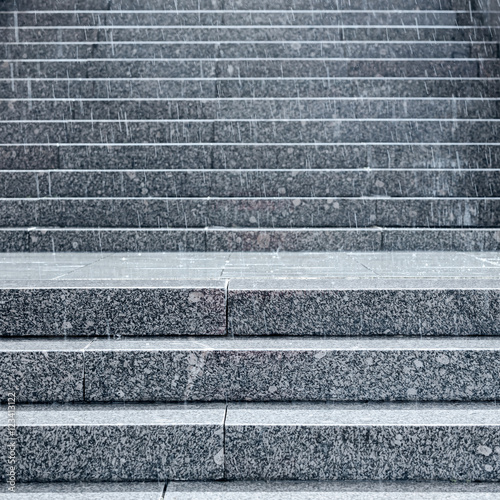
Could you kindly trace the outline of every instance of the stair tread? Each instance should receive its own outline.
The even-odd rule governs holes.
[[[71,483],[67,484],[63,483],[23,483],[15,485],[15,494],[16,500],[29,500],[35,498],[38,500],[66,500],[69,498],[77,500],[163,500],[163,494],[165,486],[163,483],[138,483],[128,482],[126,483]],[[11,498],[12,494],[7,488],[0,490],[0,499],[2,500]]]

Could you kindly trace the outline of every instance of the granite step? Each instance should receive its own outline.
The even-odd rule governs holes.
[[[18,403],[90,402],[94,403],[133,402],[321,401],[461,401],[466,402],[495,401],[500,398],[500,382],[496,374],[500,368],[500,337],[440,338],[297,338],[289,337],[253,338],[183,338],[134,338],[117,340],[47,339],[0,339],[0,358],[3,368],[0,401],[7,403],[8,394],[15,392]]]
[[[22,264],[17,266],[26,269],[27,276],[39,276],[39,279],[19,281],[19,271],[4,274],[0,292],[2,299],[0,306],[1,316],[0,320],[2,336],[67,336],[82,335],[86,336],[131,335],[220,335],[226,334],[226,281],[216,279],[220,272],[212,271],[213,278],[182,280],[188,273],[181,271],[171,280],[152,280],[146,278],[147,273],[140,273],[145,279],[127,280],[78,280],[54,280],[75,271],[78,267],[58,267],[38,272]],[[209,271],[199,274],[211,275]]]
[[[200,253],[127,254],[15,254],[3,256],[0,310],[2,336],[134,336],[225,335],[226,319],[230,334],[240,336],[284,335],[333,336],[405,335],[410,336],[490,336],[499,334],[500,272],[497,254],[425,253],[313,253]]]
[[[0,170],[0,198],[78,197],[105,198],[120,197],[133,198],[152,197],[247,197],[251,198],[274,197],[369,197],[378,196],[401,197],[500,197],[499,170],[495,169],[432,169],[413,169],[347,170],[307,169],[287,170],[279,169],[169,170],[60,170],[16,171]]]
[[[312,480],[434,480],[491,481],[498,479],[498,448],[500,413],[497,404],[356,404],[229,404],[225,426],[225,478],[232,480],[276,480],[289,479]]]
[[[215,480],[224,478],[224,441],[223,430],[226,408],[224,404],[206,404],[200,405],[168,404],[136,405],[15,405],[16,437],[15,453],[16,457],[16,482],[50,482],[163,481],[167,479],[192,480]],[[0,417],[0,430],[2,443],[7,448],[8,436],[8,411],[2,411]],[[0,479],[6,483],[7,467],[2,467]]]
[[[385,143],[366,143],[322,144],[244,144],[222,145],[213,144],[195,145],[142,145],[138,144],[106,145],[32,145],[6,145],[1,151],[0,170],[95,170],[174,169],[191,170],[195,165],[197,169],[315,169],[445,169],[498,169],[500,147],[498,143],[458,143],[454,142],[443,144],[433,143],[423,144]]]
[[[62,42],[3,42],[3,59],[15,63],[24,60],[63,60],[122,59],[222,59],[266,60],[273,59],[296,59],[300,60],[315,59],[372,59],[377,60],[406,59],[431,60],[440,59],[495,58],[498,53],[498,43],[485,41],[480,42],[444,41],[411,41],[407,42],[393,41],[299,41],[231,41],[132,41],[114,41]]]
[[[164,14],[159,14],[168,24],[164,26],[156,25],[139,26],[135,24],[117,25],[123,19],[112,19],[113,24],[100,26],[77,24],[62,26],[20,26],[25,15],[18,13],[18,27],[0,27],[0,38],[8,43],[32,43],[111,42],[117,43],[130,41],[145,42],[150,41],[165,42],[204,41],[223,42],[246,41],[250,42],[277,41],[303,42],[312,41],[322,42],[343,41],[369,41],[390,42],[413,41],[444,42],[459,41],[463,42],[492,41],[497,30],[495,26],[408,26],[399,26],[395,25],[382,27],[370,24],[352,26],[346,24],[344,15],[342,21],[342,26],[314,25],[310,24],[305,26],[293,25],[261,26],[255,24],[238,26],[232,26],[208,23],[211,18],[205,18],[206,14],[195,20],[196,25],[179,25],[177,17],[170,19]],[[67,20],[67,15],[61,15],[61,21]],[[0,19],[6,18],[0,14]]]
[[[260,481],[211,481],[201,482],[179,481],[168,481],[165,485],[161,483],[78,483],[74,484],[56,483],[49,484],[37,483],[25,483],[16,485],[16,500],[32,500],[34,497],[41,500],[66,500],[69,496],[77,500],[193,500],[233,500],[237,497],[243,500],[258,500],[271,497],[277,500],[313,500],[320,497],[327,500],[463,500],[468,496],[480,500],[493,500],[498,497],[500,490],[498,483],[458,483],[438,481],[432,482],[413,482],[407,481],[391,482],[351,481],[347,482],[339,481],[274,481],[270,482]],[[0,491],[0,500],[11,500],[11,493]]]
[[[3,120],[19,120],[35,122],[39,120],[59,121],[64,120],[134,120],[140,119],[155,120],[184,120],[209,119],[220,120],[325,119],[325,123],[330,119],[444,119],[500,119],[500,99],[481,97],[464,99],[455,97],[441,98],[359,98],[311,98],[304,96],[299,98],[213,98],[169,99],[161,98],[83,99],[25,98],[14,102],[10,99],[0,100],[0,114]]]
[[[196,482],[180,482],[172,481],[167,484],[165,500],[192,500],[205,499],[232,500],[237,497],[243,500],[255,500],[272,497],[277,500],[313,500],[319,498],[327,500],[432,500],[463,500],[468,497],[480,500],[493,500],[498,496],[500,489],[497,483],[484,483],[418,482],[403,481],[393,482],[379,482],[361,481],[357,482],[327,481],[237,481],[200,483]]]
[[[56,59],[5,60],[0,69],[0,78],[57,78],[62,79],[73,78],[170,78],[179,79],[202,78],[213,78],[218,74],[222,78],[230,77],[236,80],[240,78],[315,78],[328,79],[332,77],[399,78],[429,78],[429,76],[443,78],[495,78],[500,76],[500,63],[497,58],[397,59],[343,59],[337,58],[321,60],[317,58],[295,59],[230,59],[218,60],[214,58],[196,59],[154,59],[150,58],[136,59],[125,58],[99,59],[77,59],[62,60]]]
[[[439,228],[500,228],[500,198],[392,198],[383,196],[372,198],[335,198],[331,197],[297,198],[293,197],[265,198],[148,198],[6,198],[0,199],[1,227],[8,228],[32,227],[34,226],[68,228],[183,228],[202,229],[207,227],[240,228],[358,228],[391,227],[414,228],[418,227]]]
[[[61,228],[29,227],[0,229],[0,247],[3,252],[163,252],[167,251],[192,252],[258,251],[263,252],[298,251],[324,251],[328,252],[347,251],[462,251],[469,252],[500,251],[500,228],[486,229],[475,228],[463,229],[402,228],[368,228],[362,229],[328,228],[271,229],[253,228],[154,229],[106,228]]]
[[[164,500],[164,492],[166,484],[159,482],[136,482],[94,483],[28,483],[16,484],[14,490],[16,500],[31,500],[35,498],[38,500],[66,500],[69,498],[76,500]],[[0,500],[12,500],[13,493],[8,489],[9,485],[0,490]],[[205,487],[209,492],[211,483],[207,482]],[[478,493],[481,494],[482,489],[478,489]],[[488,486],[483,491],[489,491]]]
[[[365,144],[428,144],[469,143],[473,137],[474,143],[496,143],[500,134],[500,121],[493,119],[468,119],[358,118],[338,118],[250,119],[133,119],[124,118],[115,120],[40,120],[36,121],[12,120],[0,120],[0,144],[20,145],[24,143],[32,145],[85,144],[134,144],[154,146],[153,138],[159,145],[168,144],[183,145],[222,144],[231,146],[235,144],[274,144],[289,145],[316,144],[320,145]]]
[[[62,10],[68,9],[75,10],[123,9],[144,10],[159,9],[163,8],[173,10],[178,9],[182,10],[187,9],[214,10],[219,9],[221,5],[217,0],[204,0],[200,1],[194,0],[151,0],[146,3],[135,0],[54,0],[42,2],[42,0],[6,0],[4,4],[4,9],[22,10],[41,9],[48,6]],[[397,0],[389,3],[382,0],[376,0],[371,3],[373,9],[403,9],[418,10],[419,8],[440,10],[445,9],[468,9],[470,3],[466,0],[430,0],[420,1],[418,5],[412,0]],[[302,0],[294,2],[294,9],[323,9],[327,7],[332,10],[367,10],[367,4],[365,0],[343,0],[332,5],[326,0],[309,1]],[[226,8],[232,10],[251,8],[269,9],[272,5],[281,8],[286,8],[287,1],[271,2],[254,1],[246,3],[239,0],[233,0],[225,4]]]
[[[498,444],[500,424],[500,411],[495,403],[365,403],[361,404],[345,403],[243,403],[215,404],[205,403],[200,405],[185,404],[125,405],[16,405],[16,452],[19,459],[16,471],[18,482],[55,481],[112,481],[199,480],[336,480],[495,481],[498,476]],[[7,411],[0,416],[4,439],[7,440]]]
[[[499,294],[499,282],[494,271],[486,270],[483,279],[459,278],[432,278],[420,279],[418,270],[402,271],[393,277],[376,279],[360,277],[354,279],[328,278],[320,279],[321,272],[315,280],[281,278],[277,272],[274,278],[234,278],[229,281],[228,302],[228,332],[233,335],[311,335],[323,336],[378,335],[406,335],[411,336],[432,335],[496,335],[500,333],[500,324],[498,320]],[[266,269],[260,269],[261,277]],[[245,274],[240,268],[239,275]]]
[[[65,79],[49,78],[0,78],[0,88],[4,99],[9,99],[13,107],[22,106],[22,102],[13,103],[12,100],[31,100],[32,106],[36,108],[38,99],[76,101],[80,107],[88,100],[110,100],[117,99],[141,102],[146,99],[183,100],[195,102],[213,99],[243,98],[252,99],[312,99],[316,98],[331,99],[347,99],[355,97],[366,99],[457,99],[471,100],[500,98],[500,91],[497,84],[499,79],[489,78],[482,79],[476,78],[459,79],[447,78],[353,78],[333,77],[329,79],[320,77],[302,78],[219,78],[195,78],[181,80],[166,78],[137,78],[123,79],[110,77],[110,79],[98,78]]]
[[[25,11],[21,10],[6,12],[1,9],[7,3],[3,2],[0,9],[1,27],[24,28],[76,28],[80,27],[113,29],[117,27],[178,27],[189,26],[225,29],[224,26],[260,27],[264,26],[275,27],[307,26],[324,28],[333,26],[358,27],[407,27],[410,31],[416,27],[451,28],[459,26],[464,28],[497,27],[496,21],[489,25],[489,19],[482,19],[484,12],[465,10],[460,11],[392,10],[360,10],[336,11],[329,2],[328,9],[316,10],[308,8],[291,12],[288,5],[284,8],[235,10],[229,9],[215,11],[194,9],[172,9],[162,1],[162,8],[143,11],[140,4],[137,9],[125,10],[116,9],[110,10],[63,10],[43,8]]]

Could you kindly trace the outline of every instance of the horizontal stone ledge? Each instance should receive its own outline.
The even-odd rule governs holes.
[[[181,228],[203,229],[207,227],[268,229],[335,228],[355,229],[359,228],[392,227],[408,228],[421,227],[466,229],[483,228],[496,228],[500,226],[500,198],[394,198],[384,197],[362,198],[354,197],[296,198],[290,197],[264,198],[134,198],[119,197],[115,198],[0,198],[0,212],[3,216],[2,228],[29,227],[33,225],[65,229],[86,227],[90,229],[100,227],[138,229],[147,228]]]
[[[195,405],[108,405],[28,406],[16,405],[16,482],[137,481],[163,481],[167,479],[216,480],[223,478],[223,425],[225,414],[225,405],[221,404],[199,406]],[[4,444],[8,438],[7,410],[0,417],[0,431]],[[2,471],[1,479],[6,483],[6,472]]]
[[[322,338],[272,337],[263,339],[250,337],[206,339],[200,337],[184,338],[136,338],[117,340],[45,339],[0,339],[0,353],[6,378],[0,393],[0,399],[6,403],[8,392],[15,392],[18,402],[39,403],[62,402],[237,401],[491,401],[500,398],[500,386],[492,374],[500,363],[500,337],[444,338],[376,338],[370,337],[344,338],[338,337]],[[70,365],[71,358],[78,358],[79,365]],[[55,384],[59,378],[65,383]]]
[[[320,495],[324,500],[345,500],[346,496],[355,496],[356,500],[403,500],[410,495],[419,495],[420,500],[434,500],[438,497],[445,495],[451,500],[458,500],[465,495],[470,495],[479,500],[493,500],[500,490],[498,482],[464,483],[437,481],[423,482],[400,481],[396,482],[384,481],[217,481],[168,481],[168,484],[158,483],[85,483],[74,484],[54,483],[50,484],[38,483],[23,483],[16,485],[16,500],[31,500],[35,498],[41,500],[65,500],[70,496],[76,496],[82,500],[95,500],[98,496],[107,500],[134,500],[138,498],[146,500],[161,500],[164,486],[166,486],[166,499],[187,500],[209,499],[215,495],[221,500],[232,500],[236,494],[242,500],[259,500],[266,496],[278,500],[302,500],[307,497]],[[10,492],[0,492],[0,499],[10,500]]]
[[[331,75],[346,77],[383,78],[401,78],[414,77],[427,78],[429,74],[443,78],[500,77],[500,61],[496,59],[412,59],[371,59],[367,60],[339,59],[321,60],[317,58],[300,60],[296,59],[271,60],[253,59],[230,60],[206,59],[149,59],[117,59],[17,60],[6,60],[0,69],[0,78],[35,78],[43,75],[48,78],[131,78],[167,77],[180,79],[201,78],[214,78],[217,73],[220,77],[245,78],[303,78],[312,77],[326,79]]]
[[[180,335],[186,334],[219,335],[226,333],[225,284],[222,280],[191,280],[184,282],[177,280],[158,280],[153,283],[149,280],[103,281],[41,281],[31,282],[4,281],[0,290],[2,317],[0,328],[4,336],[26,335],[43,336],[50,331],[52,335]]]
[[[473,143],[423,144],[399,143],[378,144],[372,143],[316,144],[193,144],[188,145],[172,144],[133,144],[108,144],[12,145],[2,145],[0,170],[70,170],[77,169],[100,170],[130,170],[138,167],[152,169],[182,169],[189,172],[193,165],[200,169],[261,169],[264,164],[269,169],[295,168],[300,169],[361,169],[404,168],[495,169],[499,164],[500,144]]]
[[[463,26],[402,26],[348,25],[336,26],[322,24],[296,25],[280,25],[268,26],[255,24],[244,26],[210,25],[208,20],[201,17],[191,20],[197,24],[182,25],[170,23],[169,25],[150,25],[139,26],[135,20],[129,19],[120,21],[134,23],[109,26],[24,26],[0,28],[1,38],[7,42],[81,42],[102,40],[111,35],[114,41],[167,41],[200,40],[217,42],[238,41],[281,41],[338,41],[342,40],[351,41],[457,41],[490,42],[495,28],[484,26],[467,27]],[[186,16],[185,22],[190,22],[190,17]]]
[[[313,404],[229,404],[225,426],[225,460],[226,478],[232,480],[281,480],[285,479],[316,480],[431,480],[492,481],[498,476],[498,467],[496,459],[500,413],[496,405],[406,404],[345,404]]]
[[[259,251],[263,252],[282,251],[424,251],[498,251],[500,247],[500,234],[498,228],[484,229],[374,228],[358,229],[332,228],[262,229],[254,228],[152,229],[110,228],[81,228],[65,229],[36,227],[0,229],[0,252],[153,252],[176,251],[198,252],[207,250],[213,252],[236,251]]]
[[[50,198],[79,197],[104,198],[117,197],[140,198],[147,196],[153,198],[174,197],[281,197],[340,196],[357,197],[385,196],[396,197],[429,197],[438,195],[442,197],[500,197],[500,170],[494,169],[431,169],[413,169],[403,170],[389,169],[369,170],[286,169],[254,170],[249,169],[151,170],[88,170],[12,171],[0,170],[0,198]]]
[[[464,495],[469,495],[480,500],[493,500],[500,490],[498,483],[455,483],[439,481],[427,482],[420,482],[400,481],[396,482],[370,481],[349,482],[337,481],[237,481],[215,482],[180,482],[170,481],[167,486],[166,492],[168,500],[169,495],[177,500],[197,500],[211,497],[216,495],[219,500],[229,500],[237,496],[242,500],[259,500],[266,497],[271,497],[276,500],[301,500],[308,498],[320,497],[325,500],[343,500],[347,498],[359,500],[403,500],[416,494],[420,500],[435,500],[440,497],[446,496],[451,500],[459,500]]]
[[[436,335],[467,336],[473,331],[475,335],[492,335],[500,333],[498,314],[500,305],[499,280],[450,279],[384,278],[374,280],[360,276],[352,280],[330,279],[303,280],[299,279],[256,279],[230,279],[228,295],[228,321],[229,333],[233,335]]]
[[[488,41],[476,42],[454,41],[450,42],[400,41],[321,41],[289,40],[269,41],[265,40],[235,41],[116,41],[111,42],[104,41],[86,42],[10,42],[3,44],[4,58],[15,64],[16,60],[55,60],[59,61],[72,60],[129,59],[138,60],[150,58],[180,60],[193,58],[206,59],[238,59],[253,60],[260,57],[266,63],[276,58],[280,60],[287,59],[307,60],[340,59],[364,60],[369,59],[383,60],[400,59],[423,59],[436,60],[440,59],[495,58],[497,53],[497,43]]]
[[[303,122],[310,120],[320,120],[326,124],[333,120],[392,120],[396,121],[403,120],[492,120],[500,118],[499,100],[495,98],[397,98],[310,98],[304,97],[291,99],[281,98],[215,98],[171,99],[161,98],[83,99],[38,99],[0,100],[0,114],[3,122],[11,122],[35,123],[39,121],[55,123],[59,122],[74,123],[84,120],[88,121],[93,120],[96,125],[102,120],[123,122],[123,116],[127,116],[128,123],[133,123],[137,120],[143,120],[151,123],[161,121],[212,120],[217,123],[226,120],[261,122],[265,121],[296,120]]]
[[[32,103],[36,107],[36,99],[45,98],[49,95],[56,99],[73,99],[80,105],[80,99],[117,99],[141,102],[146,99],[184,99],[192,102],[204,99],[221,100],[233,98],[262,99],[295,99],[299,96],[304,99],[311,98],[351,98],[353,94],[363,98],[411,99],[418,98],[431,100],[435,98],[449,98],[453,95],[457,100],[462,99],[498,98],[499,92],[496,79],[488,78],[483,79],[471,78],[462,80],[455,78],[419,79],[385,78],[333,78],[329,80],[325,78],[295,78],[192,78],[188,79],[150,78],[88,78],[34,78],[29,80],[25,78],[14,79],[6,78],[0,80],[0,88],[2,95],[9,99],[33,99]]]
[[[112,500],[136,500],[139,498],[142,500],[163,500],[163,493],[166,485],[160,482],[148,483],[137,482],[111,483],[83,483],[26,483],[16,484],[15,490],[16,500],[31,500],[34,498],[38,500],[66,500],[69,498],[78,498],[78,500],[95,500],[99,499]],[[0,491],[0,500],[11,500],[11,493],[6,486],[3,491]]]
[[[498,473],[496,460],[500,411],[494,403],[472,404],[426,403],[414,404],[376,403],[346,404],[339,403],[213,404],[195,404],[118,405],[18,405],[16,409],[18,466],[16,470],[18,482],[76,481],[213,480],[225,478],[231,480],[334,480],[495,481]],[[7,411],[0,418],[1,433],[7,435]]]

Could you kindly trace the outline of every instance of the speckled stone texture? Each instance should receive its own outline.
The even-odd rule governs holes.
[[[387,404],[296,404],[253,404],[229,404],[226,421],[226,478],[233,480],[276,480],[281,479],[318,480],[429,480],[498,481],[500,462],[500,410],[495,404],[429,404],[409,405]]]
[[[500,281],[495,279],[476,281],[472,279],[430,279],[408,278],[401,282],[398,278],[383,278],[376,281],[368,278],[326,280],[279,280],[256,278],[255,280],[235,279],[230,281],[228,300],[228,331],[234,335],[456,335],[494,335],[500,333]]]
[[[183,252],[268,251],[322,251],[327,252],[354,251],[500,251],[500,230],[474,228],[466,229],[376,228],[329,228],[265,229],[259,228],[153,229],[109,228],[102,230],[87,228],[38,228],[24,229],[0,229],[0,251],[5,252],[153,252],[176,251]]]
[[[2,485],[0,489],[0,500],[6,500],[14,498],[17,500],[66,500],[70,499],[79,500],[163,500],[163,494],[164,484],[160,482],[156,483],[137,483],[101,483],[97,484],[87,483],[52,483],[48,484],[40,483],[23,483],[16,485],[15,492],[8,491],[6,485]]]
[[[315,401],[327,400],[348,401],[379,401],[390,400],[413,401],[488,401],[500,399],[500,381],[496,375],[500,370],[500,338],[422,338],[361,338],[357,339],[327,338],[211,338],[193,339],[96,340],[85,351],[85,399],[92,402],[125,401]]]
[[[166,493],[166,500],[232,500],[238,498],[242,500],[259,500],[271,498],[278,500],[316,500],[320,499],[331,500],[402,500],[406,499],[431,500],[464,500],[468,497],[480,500],[495,500],[500,493],[500,486],[496,483],[483,483],[463,484],[447,482],[380,482],[361,481],[357,482],[329,481],[314,482],[310,481],[274,481],[270,482],[252,481],[232,481],[223,483],[211,482],[206,483],[184,482],[168,482]]]
[[[46,339],[34,340],[0,339],[0,403],[7,403],[8,393],[15,393],[15,398],[18,403],[57,402],[78,402],[84,400],[84,349],[91,343],[86,340],[76,340],[70,341]]]
[[[0,331],[3,336],[46,335],[95,335],[99,336],[116,335],[220,335],[225,333],[226,315],[224,283],[216,280],[168,281],[157,280],[153,283],[147,280],[115,281],[63,281],[53,282],[44,280],[24,283],[3,281],[0,291]]]
[[[223,478],[223,424],[225,412],[224,405],[206,405],[202,407],[187,405],[150,405],[132,406],[116,405],[94,406],[17,406],[16,411],[17,437],[17,474],[19,482],[95,481],[151,481],[171,479],[214,480]],[[0,413],[0,440],[4,447],[7,436],[7,411]],[[1,480],[5,481],[5,453],[0,459]]]

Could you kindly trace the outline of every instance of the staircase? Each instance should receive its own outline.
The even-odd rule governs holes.
[[[0,178],[0,248],[6,251],[246,251],[499,250],[500,186],[498,174],[498,101],[500,68],[497,29],[487,23],[497,23],[498,1],[477,0],[254,0],[2,0],[0,17],[4,60],[1,66],[0,141],[2,152]]]
[[[0,452],[0,500],[16,491],[17,499],[144,500],[318,499],[339,500],[488,500],[500,498],[500,331],[499,4],[493,0],[0,0],[0,36],[3,54],[0,70]]]

